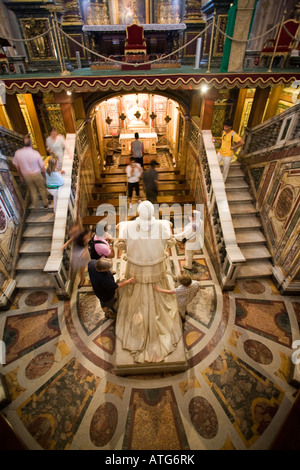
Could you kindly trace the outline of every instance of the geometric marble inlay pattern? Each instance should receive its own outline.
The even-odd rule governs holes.
[[[8,364],[12,362],[45,343],[60,335],[60,329],[58,323],[58,313],[57,308],[52,308],[46,310],[18,315],[8,317],[5,324],[3,339],[6,346],[6,363]]]
[[[91,373],[80,364],[76,359],[72,359],[68,364],[59,371],[21,405],[17,410],[20,418],[29,432],[37,441],[44,450],[64,450],[68,449],[80,423],[100,381],[98,377]]]
[[[247,329],[286,346],[291,346],[292,338],[289,317],[284,303],[279,301],[259,300],[239,299],[235,299],[236,303],[236,325]]]
[[[172,387],[164,387],[166,388],[150,389],[145,390],[139,389],[132,389],[125,434],[123,444],[123,450],[187,450],[189,447]]]
[[[78,317],[84,329],[87,334],[91,334],[99,325],[105,321],[105,317],[100,305],[99,299],[92,292],[88,292],[84,293],[80,292],[77,295],[77,311]]]
[[[297,390],[293,383],[292,340],[300,337],[300,304],[297,298],[281,295],[270,279],[242,279],[237,281],[232,291],[223,292],[205,248],[194,257],[193,270],[188,272],[202,287],[187,308],[188,312],[182,330],[188,366],[186,371],[178,372],[167,369],[148,371],[147,367],[128,375],[118,375],[115,370],[115,331],[116,321],[105,317],[98,298],[94,295],[86,269],[84,286],[79,289],[75,286],[70,300],[59,300],[54,289],[17,291],[6,311],[0,315],[0,339],[6,342],[6,364],[0,364],[0,372],[12,401],[2,411],[29,449],[62,450],[100,450],[98,465],[112,452],[144,450],[189,453],[201,450],[222,450],[269,449],[295,400]],[[183,243],[169,249],[171,272],[177,278],[184,271],[185,249]],[[121,252],[115,256],[113,269],[119,274]]]
[[[223,351],[218,357],[207,369],[202,372],[204,376],[227,415],[247,447],[251,446],[267,428],[275,415],[284,396],[284,392],[280,389],[268,379],[260,375],[238,357],[227,351]]]

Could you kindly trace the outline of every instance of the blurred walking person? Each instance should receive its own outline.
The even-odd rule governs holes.
[[[49,208],[48,199],[48,195],[45,180],[46,179],[44,161],[39,152],[33,149],[31,140],[28,136],[24,138],[24,147],[16,151],[12,161],[18,172],[19,173],[21,182],[25,182],[30,194],[32,208],[39,208],[38,199],[38,193],[40,193],[44,208]]]

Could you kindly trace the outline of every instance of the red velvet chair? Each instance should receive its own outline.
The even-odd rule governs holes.
[[[274,53],[274,57],[282,57],[281,68],[283,68],[293,48],[295,42],[291,36],[296,37],[298,32],[299,26],[299,22],[291,19],[284,22],[283,24],[286,28],[280,26],[278,27],[275,38],[267,41],[264,46],[261,52],[259,60],[259,67],[263,66],[268,67],[272,58]],[[285,28],[289,31],[290,35],[286,32]],[[279,34],[278,44],[277,42],[278,34]]]
[[[143,26],[134,23],[126,27],[126,37],[124,49],[125,56],[129,54],[146,54],[147,49],[146,45],[146,41],[144,37],[144,30]]]

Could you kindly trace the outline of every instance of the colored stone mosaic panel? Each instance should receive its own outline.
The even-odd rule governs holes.
[[[251,294],[255,294],[259,295],[265,292],[265,287],[261,282],[253,280],[247,280],[249,281],[244,281],[242,284],[245,291]]]
[[[16,400],[26,389],[19,384],[18,377],[18,372],[19,368],[17,368],[9,372],[4,376],[5,384],[7,388],[10,397],[12,401]]]
[[[175,244],[177,256],[184,256],[185,254],[185,244],[179,241],[177,241],[176,246]],[[195,255],[202,255],[203,253],[202,249],[195,251]]]
[[[58,312],[57,308],[52,308],[46,310],[7,317],[4,329],[3,340],[6,345],[6,363],[9,364],[44,344],[50,341],[61,334],[58,322]]]
[[[112,438],[115,432],[117,426],[118,420],[118,412],[116,406],[112,403],[108,402],[100,405],[97,409],[92,418],[90,428],[90,438],[93,444],[98,447],[102,447],[108,444]]]
[[[200,436],[206,439],[211,439],[215,437],[218,431],[218,421],[217,416],[213,408],[206,398],[198,396],[191,399],[189,406],[189,413],[191,421],[194,427]]]
[[[230,337],[228,341],[229,344],[234,347],[237,348],[237,344],[240,337],[241,335],[242,337],[242,333],[239,332],[235,330],[232,330]]]
[[[114,321],[113,324],[109,325],[99,336],[94,339],[94,343],[106,352],[110,354],[111,356],[114,352],[115,348],[115,334]]]
[[[272,363],[273,359],[273,355],[269,348],[268,349],[265,345],[258,341],[249,339],[244,342],[243,346],[245,351],[248,356],[256,362],[267,365]]]
[[[218,357],[207,369],[203,371],[203,375],[225,412],[247,448],[253,445],[258,438],[262,435],[267,428],[277,412],[285,393],[267,378],[260,374],[235,355],[228,351],[223,351]]]
[[[113,394],[122,400],[124,396],[125,388],[125,386],[121,386],[108,381],[105,387],[104,392],[106,394]]]
[[[172,387],[168,387],[153,389],[139,389],[133,388],[130,401],[123,444],[123,450],[188,450],[189,447],[185,432],[174,393]]]
[[[67,450],[70,446],[80,424],[93,397],[99,383],[100,379],[89,371],[74,358],[50,379],[22,404],[17,410],[18,414],[28,431],[44,450]]]
[[[294,367],[294,365],[292,364],[290,356],[279,351],[279,352],[281,359],[281,363],[280,367],[275,373],[276,376],[283,380],[287,383],[290,383],[293,377]]]
[[[107,320],[105,317],[98,298],[94,294],[93,292],[77,292],[77,313],[81,324],[85,331],[88,335],[95,331],[95,330]]]
[[[204,333],[199,330],[193,325],[190,323],[186,321],[184,324],[184,334],[183,334],[185,345],[188,350],[195,346],[204,336]]]
[[[180,389],[183,396],[190,390],[194,388],[199,388],[201,387],[196,377],[194,376],[184,381],[179,384]]]
[[[78,333],[77,328],[74,322],[71,312],[71,306],[69,301],[64,301],[64,317],[67,330],[70,336],[70,338],[74,345],[80,352],[82,354],[90,361],[98,367],[100,367],[108,371],[113,370],[114,367],[113,364],[108,362],[102,358],[100,354],[95,354],[89,347],[86,341],[84,341]]]
[[[236,317],[235,324],[241,327],[254,332],[267,338],[284,345],[290,347],[292,342],[291,327],[289,317],[284,302],[269,300],[258,300],[242,299],[236,298]]]
[[[41,305],[47,301],[49,296],[47,292],[41,291],[37,291],[28,295],[25,300],[25,304],[28,306],[37,306]]]
[[[179,262],[180,268],[182,273],[186,273],[190,274],[193,279],[196,280],[201,281],[208,280],[212,280],[212,278],[208,267],[205,259],[201,257],[201,259],[194,260],[193,263],[192,271],[185,270],[183,266],[185,265],[185,260],[179,260]]]
[[[42,376],[48,372],[50,370],[53,365],[55,361],[55,357],[53,353],[48,352],[44,352],[36,356],[30,361],[25,370],[25,375],[28,379],[33,380]]]
[[[194,298],[188,305],[187,309],[191,317],[198,322],[202,324],[208,328],[210,327],[215,317],[217,302],[216,290],[214,285],[205,286],[201,286],[204,288],[199,290],[197,294]]]

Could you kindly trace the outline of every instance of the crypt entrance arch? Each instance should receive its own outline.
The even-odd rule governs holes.
[[[178,98],[165,93],[132,92],[122,94],[116,93],[100,97],[94,96],[89,100],[87,114],[91,127],[97,167],[101,169],[113,160],[115,155],[129,155],[130,147],[127,136],[130,140],[136,131],[144,137],[145,152],[151,154],[154,159],[158,152],[164,152],[177,168],[182,165],[183,145],[189,108],[183,97]]]

